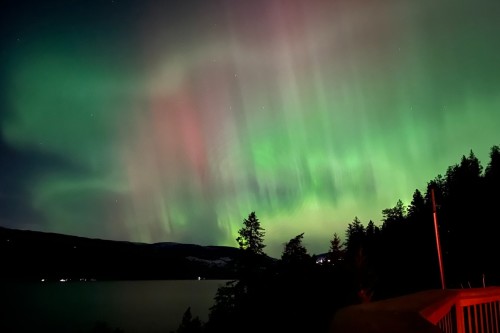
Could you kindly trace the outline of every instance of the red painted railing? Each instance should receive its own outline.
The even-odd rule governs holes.
[[[437,307],[429,307],[421,311],[422,316],[432,323],[440,327],[443,332],[449,333],[453,332],[462,333],[493,333],[491,332],[500,333],[500,325],[499,321],[500,315],[500,287],[487,287],[489,288],[455,290],[455,296],[447,302]]]
[[[331,332],[354,332],[358,333],[379,332],[412,332],[479,333],[500,333],[500,287],[489,287],[488,288],[444,290],[431,290],[391,299],[348,307],[341,310],[336,314],[332,323]]]

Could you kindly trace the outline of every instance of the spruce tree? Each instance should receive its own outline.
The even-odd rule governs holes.
[[[329,258],[331,264],[335,264],[338,261],[343,259],[345,254],[344,244],[342,242],[338,234],[334,233],[333,237],[330,241],[330,247],[328,253],[328,260]]]
[[[253,254],[264,254],[263,249],[265,246],[263,240],[265,234],[264,230],[261,226],[259,221],[255,214],[255,212],[251,212],[248,217],[248,218],[244,220],[244,226],[238,231],[239,237],[236,239],[239,245],[240,249],[247,251]]]
[[[311,258],[308,253],[306,248],[302,245],[302,241],[304,233],[301,233],[287,242],[285,246],[284,250],[282,254],[282,262],[289,264],[296,264],[301,263],[306,261]]]

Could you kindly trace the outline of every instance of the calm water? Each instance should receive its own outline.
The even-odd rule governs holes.
[[[0,312],[0,332],[90,332],[97,322],[106,322],[109,327],[123,329],[125,333],[148,332],[154,333],[159,332],[166,333],[177,329],[185,309],[190,305],[192,314],[198,316],[205,322],[208,318],[209,307],[213,306],[213,301],[217,288],[227,282],[220,280],[203,280],[199,281],[189,280],[166,280],[162,281],[119,281],[103,282],[25,283],[21,284],[11,283],[0,286],[0,303],[2,308]]]

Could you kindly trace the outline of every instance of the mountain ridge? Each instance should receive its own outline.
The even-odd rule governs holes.
[[[43,280],[58,280],[63,279],[74,280],[85,280],[160,279],[196,279],[200,278],[217,279],[233,279],[236,273],[234,264],[240,253],[238,248],[226,246],[189,244],[172,242],[147,243],[100,239],[55,233],[29,230],[23,230],[0,227],[0,260],[5,268],[0,273],[0,279]]]

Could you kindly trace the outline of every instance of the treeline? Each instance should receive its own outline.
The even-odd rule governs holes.
[[[346,305],[377,300],[422,290],[441,287],[433,216],[432,191],[435,195],[436,211],[442,248],[445,279],[448,288],[478,287],[500,283],[500,268],[496,262],[499,252],[497,244],[500,228],[500,212],[497,207],[500,203],[500,148],[494,145],[490,151],[490,161],[484,169],[472,151],[457,164],[450,166],[444,175],[439,175],[427,183],[425,193],[415,189],[411,203],[406,207],[400,199],[393,208],[384,209],[382,223],[378,227],[372,220],[365,225],[356,217],[348,225],[343,242],[339,235],[333,233],[327,257],[317,264],[317,258],[309,254],[302,242],[304,234],[299,234],[286,243],[280,260],[272,261],[264,254],[264,240],[265,232],[253,211],[245,220],[237,238],[241,253],[238,263],[239,278],[218,289],[207,323],[203,323],[187,310],[178,332],[255,332],[259,331],[326,332],[330,320],[337,309]]]
[[[363,262],[363,271],[360,278],[362,287],[381,294],[376,298],[382,298],[424,289],[441,287],[436,241],[433,218],[432,189],[435,195],[436,213],[442,252],[445,282],[447,288],[460,288],[479,287],[500,284],[500,268],[496,262],[500,253],[497,241],[500,229],[500,212],[497,207],[500,203],[500,148],[494,145],[490,151],[490,160],[485,169],[472,151],[461,159],[460,163],[450,166],[444,175],[439,175],[427,183],[425,194],[416,189],[411,202],[407,208],[400,200],[393,208],[384,209],[382,224],[379,228],[370,221],[366,228],[355,221],[350,224],[346,233],[346,241],[347,251],[351,257]]]

